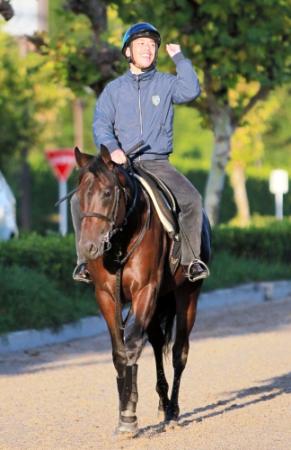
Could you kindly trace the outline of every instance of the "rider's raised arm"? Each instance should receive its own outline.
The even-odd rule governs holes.
[[[173,85],[173,90],[172,97],[173,103],[185,103],[193,100],[200,95],[201,90],[199,84],[198,78],[190,60],[186,58],[181,51],[180,46],[176,44],[168,44],[167,47],[167,52],[174,62],[176,66],[176,71],[177,73],[175,81]]]
[[[110,153],[120,147],[114,132],[115,112],[115,108],[113,100],[111,96],[110,85],[107,85],[97,100],[95,110],[93,122],[93,130],[94,140],[97,147],[100,148],[101,144],[106,146]]]

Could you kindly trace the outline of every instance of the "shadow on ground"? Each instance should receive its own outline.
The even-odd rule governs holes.
[[[194,409],[181,415],[175,427],[187,427],[194,423],[198,423],[226,413],[230,413],[236,410],[246,408],[258,403],[271,401],[275,398],[283,394],[291,394],[291,372],[269,379],[261,381],[261,383],[235,392],[230,392],[228,396],[217,401],[217,402],[200,407]],[[151,425],[144,428],[140,429],[139,436],[148,437],[153,437],[153,435],[161,433],[165,431],[168,426],[163,422],[156,425]]]

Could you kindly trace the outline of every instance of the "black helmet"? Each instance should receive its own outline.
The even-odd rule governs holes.
[[[143,23],[138,23],[131,26],[125,33],[122,40],[122,53],[125,54],[125,50],[133,40],[142,37],[149,37],[153,39],[156,43],[159,48],[161,41],[160,32],[152,25],[150,23],[142,22]]]

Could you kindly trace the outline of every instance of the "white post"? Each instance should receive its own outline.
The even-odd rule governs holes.
[[[282,220],[283,218],[283,193],[280,192],[275,194],[275,205],[276,217],[278,220]]]
[[[280,169],[276,169],[271,172],[269,182],[269,186],[270,192],[275,195],[275,215],[278,220],[283,220],[283,194],[288,193],[289,188],[288,183],[289,185],[288,178],[288,171]]]
[[[64,236],[67,234],[68,227],[67,226],[68,219],[67,214],[67,200],[65,200],[59,204],[59,230],[61,235]],[[59,181],[59,200],[67,195],[67,182],[65,181]]]

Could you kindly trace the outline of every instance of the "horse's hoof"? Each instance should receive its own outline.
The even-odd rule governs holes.
[[[178,421],[176,420],[170,420],[166,422],[165,427],[166,430],[173,430],[177,428],[178,426]]]
[[[139,431],[138,429],[138,425],[137,420],[136,422],[130,423],[126,423],[120,422],[115,432],[115,436],[122,439],[129,439],[133,438],[137,436]]]
[[[178,407],[174,408],[170,406],[167,408],[166,415],[166,419],[165,419],[168,423],[172,421],[178,421],[178,419],[180,412]]]

